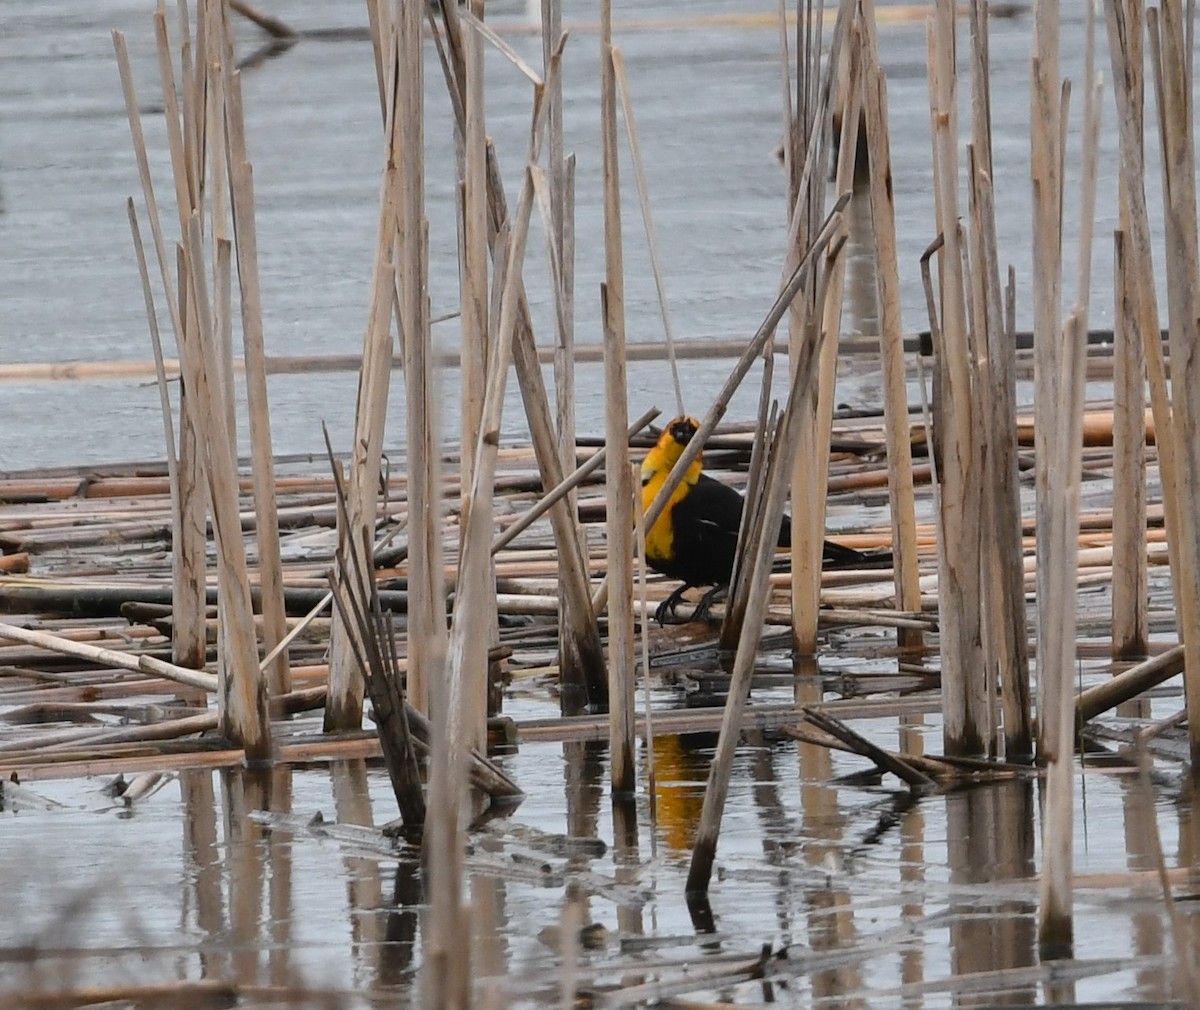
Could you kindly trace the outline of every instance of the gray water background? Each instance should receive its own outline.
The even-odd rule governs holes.
[[[124,201],[141,197],[110,37],[114,27],[128,36],[166,235],[177,235],[150,14],[142,1],[6,3],[0,33],[0,363],[149,360],[150,342]],[[745,338],[755,330],[777,292],[785,245],[784,175],[773,153],[782,135],[778,32],[773,28],[707,24],[709,15],[752,10],[729,0],[616,4],[616,40],[626,57],[674,326],[680,338]],[[383,147],[370,43],[304,39],[290,51],[244,72],[248,144],[255,171],[259,256],[267,351],[278,356],[359,353],[367,315]],[[0,470],[164,457],[157,393],[149,382],[127,380],[62,383],[0,381]],[[904,322],[913,331],[928,326],[917,260],[934,236],[924,22],[919,20],[881,26],[880,49],[887,73]],[[1032,19],[1027,15],[991,21],[994,154],[1000,260],[1017,270],[1020,324],[1030,325],[1029,66]],[[581,26],[568,41],[564,65],[566,149],[577,154],[577,340],[600,342],[598,296],[603,266],[599,152],[597,7],[570,4],[564,18]],[[430,298],[434,317],[457,311],[453,139],[440,66],[427,47],[427,200],[431,251]],[[278,454],[320,452],[322,420],[341,449],[351,438],[356,376],[347,372],[271,378],[273,441]],[[531,88],[509,63],[493,53],[488,59],[488,124],[515,200],[527,137]],[[628,334],[631,340],[661,340],[662,329],[628,158],[623,171]],[[1092,276],[1092,325],[1111,325],[1111,233],[1116,224],[1116,142],[1111,94],[1106,92]],[[874,332],[870,245],[852,246],[845,332]],[[362,28],[366,14],[360,6],[296,1],[277,8],[297,29]],[[630,368],[629,401],[634,416],[653,404],[674,413],[668,367],[661,361]],[[541,342],[551,342],[546,259],[535,215],[525,273]],[[1076,81],[1073,110],[1082,108],[1083,4],[1063,4],[1063,73]],[[685,364],[686,408],[700,414],[728,371],[727,361],[702,361]],[[603,428],[602,370],[586,363],[578,371],[578,427],[593,434]],[[1067,184],[1065,302],[1073,304],[1078,165],[1075,114]],[[868,362],[847,366],[840,401],[877,409],[879,397]],[[403,385],[398,372],[391,399],[388,442],[403,442]],[[445,438],[456,438],[456,373],[444,374]],[[537,35],[513,31],[509,42],[532,63],[541,60]],[[264,42],[262,33],[238,18],[238,54],[249,54]],[[522,7],[509,0],[488,7],[496,21],[522,22]],[[434,327],[439,346],[456,348],[459,324],[454,319]],[[505,417],[506,432],[518,438],[524,425],[514,396]],[[745,417],[755,403],[751,378],[732,412]],[[1099,28],[1097,69],[1108,76],[1103,25]],[[963,137],[969,76],[962,67]],[[671,26],[650,31],[635,26],[654,18]],[[969,52],[964,20],[959,54]],[[160,294],[161,327],[171,338]],[[1146,180],[1154,206],[1157,177]],[[1148,135],[1151,166],[1158,138]]]

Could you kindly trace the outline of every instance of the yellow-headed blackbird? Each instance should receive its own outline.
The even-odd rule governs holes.
[[[683,582],[657,609],[655,617],[661,625],[673,613],[687,588],[713,586],[697,607],[692,619],[701,619],[718,592],[728,586],[733,570],[744,501],[739,492],[702,472],[702,462],[698,456],[656,522],[646,533],[645,556],[650,568]],[[643,462],[641,473],[643,508],[648,508],[700,424],[691,417],[679,417],[670,423]],[[824,543],[823,559],[849,565],[864,559],[860,552],[828,541]],[[790,546],[790,520],[785,515],[777,544],[781,547]]]

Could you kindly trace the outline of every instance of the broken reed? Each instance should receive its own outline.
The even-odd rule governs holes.
[[[814,412],[814,384],[826,333],[817,329],[796,365],[794,379],[781,422],[776,428],[764,470],[765,493],[761,494],[761,532],[757,538],[757,548],[749,570],[742,575],[748,587],[745,619],[739,636],[716,754],[711,765],[687,881],[687,891],[691,894],[707,892],[715,856],[725,800],[741,730],[742,715],[750,693],[751,680],[757,660],[762,628],[766,620],[768,581],[774,559],[777,535],[784,514],[791,464],[804,429],[803,421]],[[820,294],[815,308],[824,309],[821,299],[829,296],[828,274],[840,269],[839,255],[845,242],[836,238],[828,254],[820,259],[824,273],[816,286]],[[837,225],[830,232],[837,234]]]
[[[1194,4],[1170,0],[1146,11],[1161,144],[1171,357],[1174,364],[1172,379],[1172,408],[1178,470],[1178,514],[1182,520],[1185,504],[1200,499],[1200,364],[1200,252],[1198,248],[1195,137],[1192,121],[1193,52],[1183,43],[1194,38]],[[1180,605],[1179,622],[1185,650],[1185,678],[1192,761],[1200,760],[1200,536],[1193,521],[1181,521],[1175,532],[1179,548],[1172,558]]]
[[[630,477],[628,444],[624,437],[628,426],[623,252],[621,230],[616,81],[613,57],[611,0],[601,0],[600,63],[601,138],[603,177],[605,277],[601,292],[605,352],[606,438],[610,451],[605,473],[609,512],[606,534],[609,581],[609,698],[613,794],[633,794],[636,783],[636,770],[633,758],[634,732],[632,569],[632,484]]]
[[[863,113],[869,159],[870,210],[875,249],[884,417],[890,478],[888,484],[896,604],[899,610],[912,611],[920,608],[920,595],[913,469],[901,311],[901,299],[887,109],[886,78],[880,66],[874,0],[864,0],[862,19],[856,23],[856,35],[861,39],[863,67]],[[910,629],[898,631],[898,643],[917,650],[923,645],[923,635]]]
[[[972,5],[973,85],[969,230],[960,229],[954,4],[940,0],[930,29],[930,98],[940,254],[935,318],[940,389],[935,407],[939,477],[944,721],[947,750],[996,754],[1001,725],[1010,757],[1027,753],[1029,707],[1022,701],[1023,617],[1014,511],[1011,320],[1001,321],[987,110],[986,9]],[[530,153],[515,217],[507,215],[493,153],[482,139],[482,39],[502,47],[473,13],[446,12],[444,63],[461,133],[464,336],[464,540],[450,651],[448,721],[478,741],[486,664],[464,627],[495,624],[490,564],[495,433],[509,347],[517,366],[545,486],[558,486],[565,468],[540,378],[520,271],[533,201],[547,218],[560,366],[570,367],[569,160],[561,154],[561,99],[553,66],[562,49],[557,5],[546,3],[543,76],[535,74]],[[253,261],[252,201],[224,14],[210,2],[198,11],[195,61],[185,37],[183,113],[170,93],[166,101],[181,228],[178,286],[166,283],[170,313],[197,411],[186,410],[179,428],[177,516],[194,518],[184,462],[202,457],[214,511],[227,648],[221,669],[231,731],[252,756],[266,754],[267,734],[237,514],[231,387],[232,241],[236,237],[247,362],[255,389],[265,388]],[[833,95],[842,92],[838,190],[852,183],[860,102],[871,141],[887,393],[897,594],[907,610],[919,607],[910,465],[901,446],[898,298],[886,146],[886,102],[871,3],[840,2],[832,36],[834,56],[821,76],[811,2],[797,19],[797,104],[786,145],[793,249],[821,249],[815,260],[795,262],[777,308],[726,385],[732,388],[770,341],[777,318],[790,310],[794,348],[816,377],[814,408],[797,412],[795,390],[778,435],[804,462],[793,480],[796,528],[792,603],[797,644],[815,643],[820,547],[829,434],[841,280],[837,213],[820,225]],[[423,702],[447,646],[441,605],[440,522],[427,305],[423,165],[407,153],[422,148],[421,19],[412,5],[394,22],[388,5],[370,4],[385,125],[392,157],[382,179],[377,264],[364,351],[346,536],[354,540],[375,525],[381,431],[391,367],[393,293],[405,342],[409,461],[410,693]],[[1063,326],[1061,315],[1062,126],[1066,105],[1057,70],[1057,4],[1044,0],[1037,6],[1034,127],[1039,583],[1043,636],[1042,754],[1070,755],[1069,672],[1073,665],[1076,502],[1087,276],[1081,261],[1078,307]],[[571,508],[551,506],[562,558],[563,672],[578,662],[586,703],[611,700],[614,791],[632,790],[632,646],[629,485],[616,124],[617,58],[608,5],[602,9],[601,62],[607,275],[603,295],[608,393],[609,491],[610,683],[598,686],[599,639]],[[1163,472],[1165,504],[1185,650],[1197,651],[1199,544],[1180,519],[1182,502],[1200,496],[1197,424],[1186,373],[1168,390],[1157,337],[1145,198],[1140,192],[1140,63],[1140,5],[1109,0],[1108,13],[1122,140],[1121,328],[1143,332]],[[1190,83],[1178,3],[1148,17],[1164,142],[1171,304],[1171,344],[1179,362],[1194,360],[1197,279],[1193,136],[1168,125],[1190,121]],[[346,639],[336,631],[326,728],[361,721],[361,674],[347,659]],[[741,645],[758,633],[766,576],[749,571]],[[172,275],[145,167],[143,182],[163,282]],[[550,184],[536,165],[546,91],[552,124]],[[1137,641],[1139,549],[1132,586],[1121,589],[1131,617],[1122,636]],[[1003,507],[986,517],[1005,537],[980,554],[982,502]],[[117,41],[136,146],[142,144],[123,41]],[[728,388],[704,420],[695,453],[725,410]],[[1051,808],[1069,811],[1069,782],[1058,772]],[[256,392],[250,425],[259,445],[266,416]],[[762,504],[769,521],[781,499],[770,480]],[[1084,162],[1095,161],[1095,113],[1091,113]],[[211,216],[212,272],[204,260],[205,217]],[[172,66],[160,7],[160,60]],[[1043,920],[1043,943],[1070,935]],[[1137,452],[1125,450],[1122,472],[1137,472]],[[558,435],[574,410],[559,399]],[[1004,681],[1002,721],[996,712],[995,680]],[[495,259],[491,293],[486,286],[488,245]],[[1136,479],[1124,477],[1121,493],[1137,497]],[[266,511],[256,523],[262,537],[272,535]],[[1125,380],[1137,386],[1136,361],[1128,361]],[[1093,198],[1084,182],[1085,230]],[[256,498],[275,498],[261,482]],[[1123,439],[1137,445],[1124,418]],[[794,416],[809,426],[797,437]],[[1063,879],[1059,863],[1046,880]]]
[[[353,449],[349,468],[346,519],[339,535],[344,544],[374,540],[376,497],[393,356],[392,329],[393,301],[397,296],[396,260],[399,256],[401,167],[412,171],[411,160],[402,157],[405,118],[399,107],[399,83],[396,65],[400,26],[392,22],[390,5],[368,3],[368,8],[384,129],[389,156],[380,184],[380,203],[376,245],[356,404]],[[325,732],[361,726],[365,672],[358,668],[351,639],[354,631],[341,615],[354,593],[365,594],[367,586],[351,587],[340,577],[332,589],[342,598],[330,640],[329,700],[325,710]],[[423,539],[409,544],[410,585],[424,585],[429,560]],[[420,354],[427,335],[414,330],[403,357],[407,375],[426,375]],[[410,698],[424,698],[426,645],[419,645],[408,688]],[[416,487],[410,491],[410,500],[422,501],[421,484],[427,473],[419,443],[409,449],[417,466],[410,465]],[[423,629],[428,623],[421,604],[417,603],[414,616]],[[411,121],[412,106],[405,108]],[[420,262],[409,264],[420,271]],[[419,412],[420,396],[413,409]]]
[[[189,396],[180,402],[181,424],[164,423],[170,439],[178,430],[181,443],[174,455],[176,582],[182,604],[202,593],[205,580],[203,498],[198,485],[206,482],[212,511],[226,648],[221,652],[219,710],[222,729],[245,749],[250,760],[266,759],[271,751],[265,682],[260,675],[248,569],[239,516],[231,336],[231,224],[236,236],[252,434],[266,443],[254,460],[256,486],[267,499],[260,504],[258,535],[276,542],[259,549],[264,583],[278,590],[282,584],[273,514],[274,492],[262,349],[250,170],[244,154],[239,84],[232,62],[227,15],[222,5],[202,1],[196,15],[195,61],[186,6],[181,6],[182,44],[180,57],[183,103],[180,109],[163,4],[154,14],[181,239],[176,256],[169,256],[158,213],[125,39],[119,32],[113,36],[143,192],[169,312]],[[276,646],[284,631],[282,592],[277,592],[266,604],[266,647]],[[181,652],[192,660],[202,637],[194,622],[197,611],[181,620]],[[286,656],[281,655],[272,667],[277,689],[286,690]],[[205,256],[205,221],[213,258]],[[153,316],[153,300],[147,292],[147,311]],[[216,277],[216,290],[210,290],[208,276]]]
[[[1035,24],[1031,109],[1034,242],[1035,411],[1043,422],[1036,425],[1037,596],[1038,628],[1039,754],[1048,765],[1046,813],[1043,828],[1043,868],[1039,908],[1039,944],[1044,956],[1070,956],[1073,940],[1072,908],[1074,727],[1070,705],[1075,665],[1076,543],[1079,485],[1079,417],[1082,410],[1082,377],[1077,316],[1064,327],[1061,319],[1063,167],[1068,90],[1059,79],[1058,5],[1044,2],[1038,5]]]
[[[987,687],[983,682],[978,645],[981,614],[979,556],[980,487],[967,324],[958,202],[957,74],[954,61],[956,4],[940,0],[929,26],[929,86],[932,129],[935,198],[939,239],[940,318],[929,321],[941,336],[934,363],[940,380],[934,404],[934,441],[938,467],[940,527],[939,546],[939,607],[943,689],[944,745],[948,754],[994,754]]]

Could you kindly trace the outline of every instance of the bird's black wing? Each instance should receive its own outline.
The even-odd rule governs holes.
[[[686,496],[675,504],[671,512],[673,531],[673,548],[670,563],[655,565],[663,572],[692,586],[728,584],[737,552],[737,538],[745,501],[736,490],[703,473]],[[823,547],[823,562],[834,567],[855,567],[863,564],[867,558],[862,552],[825,540]],[[790,546],[790,519],[784,515],[778,542],[779,547]]]
[[[826,540],[823,543],[823,561],[834,567],[854,567],[864,564],[868,558],[861,551]],[[791,547],[791,525],[790,518],[785,514],[782,524],[778,541],[778,547]]]

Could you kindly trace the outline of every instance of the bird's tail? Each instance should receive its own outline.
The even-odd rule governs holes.
[[[858,550],[825,539],[823,546],[823,567],[841,567],[850,568],[863,566],[869,562],[876,563],[876,559]]]
[[[875,552],[867,553],[825,539],[823,546],[823,567],[834,568],[886,567],[891,564],[892,556],[890,552]],[[790,518],[785,515],[782,524],[778,541],[778,547],[791,547],[791,527]]]

